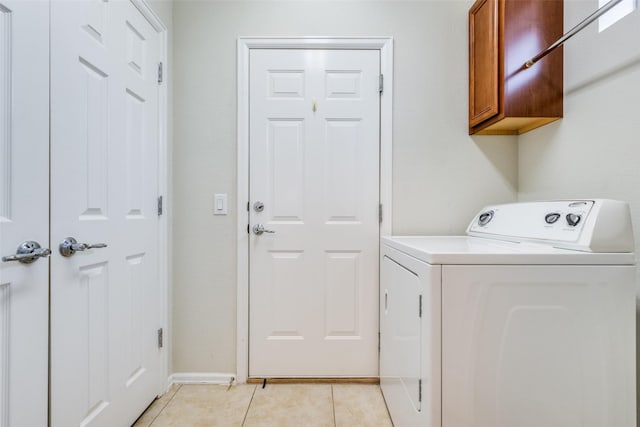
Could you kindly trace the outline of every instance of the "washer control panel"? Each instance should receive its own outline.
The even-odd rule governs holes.
[[[485,207],[475,216],[467,230],[467,235],[513,241],[528,241],[550,243],[557,247],[576,248],[580,250],[584,245],[588,245],[587,251],[592,249],[594,239],[617,239],[621,242],[607,242],[606,247],[629,246],[626,235],[620,240],[621,235],[630,234],[633,241],[628,203],[600,198],[591,200],[573,200],[551,201],[507,204]]]
[[[510,204],[493,207],[482,211],[477,216],[476,225],[471,225],[470,230],[495,234],[511,234],[517,236],[526,236],[534,238],[575,240],[584,216],[588,215],[594,203],[593,201],[575,201],[573,202],[545,202]]]

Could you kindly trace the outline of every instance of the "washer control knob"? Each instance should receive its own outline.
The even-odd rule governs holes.
[[[574,227],[580,222],[581,218],[581,216],[579,215],[570,213],[566,215],[566,219],[569,226]]]
[[[545,216],[545,222],[548,224],[553,224],[558,221],[558,219],[562,216],[558,213],[550,213]]]
[[[492,211],[487,211],[480,214],[478,218],[478,223],[480,226],[484,226],[489,223],[492,220],[494,213],[493,209]]]

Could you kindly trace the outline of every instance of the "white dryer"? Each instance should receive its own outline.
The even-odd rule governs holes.
[[[627,427],[636,426],[635,377],[635,259],[630,215],[627,203],[609,200],[575,200],[510,204],[486,207],[471,222],[464,237],[386,237],[381,239],[380,375],[381,387],[395,427],[497,427]]]

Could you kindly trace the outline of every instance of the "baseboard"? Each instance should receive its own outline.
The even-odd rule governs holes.
[[[260,377],[252,377],[247,379],[247,383],[252,384],[261,384],[266,380],[267,383],[274,384],[379,384],[380,382],[378,377],[275,377],[277,378],[270,377],[266,378]]]
[[[212,384],[221,385],[238,384],[236,374],[230,373],[190,373],[175,373],[169,376],[167,383],[167,390],[174,384]],[[267,383],[342,383],[379,384],[379,377],[344,377],[322,378],[315,378],[301,377],[299,378],[267,378]],[[264,378],[260,377],[247,378],[247,383],[263,383]]]
[[[236,382],[236,374],[228,373],[174,373],[169,378],[169,382],[172,384],[215,384],[228,385]]]

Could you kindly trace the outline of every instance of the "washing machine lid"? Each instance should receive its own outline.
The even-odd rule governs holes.
[[[381,243],[429,264],[483,265],[631,265],[635,263],[634,253],[598,253],[558,248],[545,244],[526,242],[513,242],[469,236],[391,236],[381,238]]]

